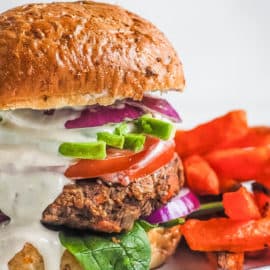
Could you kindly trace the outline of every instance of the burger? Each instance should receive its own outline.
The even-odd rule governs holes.
[[[174,123],[181,120],[172,105],[156,94],[172,90],[181,91],[185,84],[181,62],[171,44],[154,25],[138,16],[117,6],[89,1],[76,2],[26,5],[9,10],[0,15],[0,252],[0,270],[35,269],[59,270],[134,269],[143,270],[159,266],[173,253],[180,238],[179,224],[164,217],[170,203],[178,198],[184,182],[181,161],[174,151]]]

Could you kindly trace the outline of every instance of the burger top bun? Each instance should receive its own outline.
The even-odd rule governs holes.
[[[117,6],[89,1],[43,4],[32,4],[19,7],[6,11],[0,15],[0,110],[22,108],[43,109],[96,104],[108,105],[114,103],[116,99],[131,98],[138,100],[142,98],[144,92],[153,91],[182,90],[184,86],[184,79],[182,65],[175,51],[164,35],[153,25],[140,17]]]

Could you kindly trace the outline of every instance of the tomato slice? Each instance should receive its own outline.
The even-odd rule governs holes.
[[[151,173],[158,169],[170,161],[173,157],[175,149],[175,145],[173,140],[167,141],[162,141],[153,137],[147,137],[143,151],[136,153],[129,151],[123,150],[109,149],[107,158],[104,160],[79,160],[76,164],[72,165],[66,170],[65,175],[69,178],[76,180],[77,179],[81,179],[101,177],[106,181],[113,182],[120,182],[123,184],[127,184],[131,180]]]

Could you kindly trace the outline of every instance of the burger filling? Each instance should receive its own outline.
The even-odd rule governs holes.
[[[63,225],[73,228],[82,229],[90,229],[105,232],[120,232],[123,230],[131,230],[135,221],[141,217],[148,216],[163,204],[168,202],[172,197],[178,193],[183,183],[183,178],[178,156],[174,156],[172,160],[163,167],[153,173],[143,177],[135,179],[130,185],[124,186],[117,184],[109,185],[100,179],[77,181],[77,183],[65,186],[63,191],[53,203],[49,205],[43,213],[42,221],[44,224]]]
[[[98,105],[75,108],[68,108],[46,111],[37,111],[27,109],[0,111],[1,122],[0,135],[0,189],[1,193],[0,204],[0,268],[6,270],[9,260],[28,242],[38,249],[44,259],[45,269],[58,269],[60,258],[64,248],[74,255],[84,269],[134,269],[135,265],[140,263],[140,269],[148,269],[150,262],[150,247],[146,232],[150,227],[159,225],[140,221],[172,200],[179,192],[183,184],[183,175],[181,162],[174,151],[174,122],[180,121],[179,116],[167,101],[146,95],[142,101],[124,100],[109,106]],[[106,247],[106,260],[93,259],[93,255]],[[142,258],[144,262],[138,262],[138,258]]]

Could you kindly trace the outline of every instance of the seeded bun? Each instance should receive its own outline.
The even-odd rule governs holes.
[[[184,86],[184,78],[181,63],[175,51],[164,35],[153,25],[140,17],[117,6],[89,1],[61,3],[46,4],[31,4],[15,8],[0,14],[0,109],[12,109],[21,108],[44,109],[93,104],[109,105],[120,99],[126,98],[141,99],[144,92],[153,91],[182,90]]]
[[[156,268],[164,263],[174,252],[181,237],[180,226],[176,226],[171,228],[161,228],[161,227],[153,229],[148,232],[148,236],[151,244],[152,255],[150,269]],[[47,270],[44,266],[44,262],[42,257],[37,249],[31,244],[27,243],[20,252],[17,253],[10,261],[8,266],[10,270]],[[67,251],[65,251],[62,257],[61,261],[60,270],[83,270],[82,268],[73,256]]]

